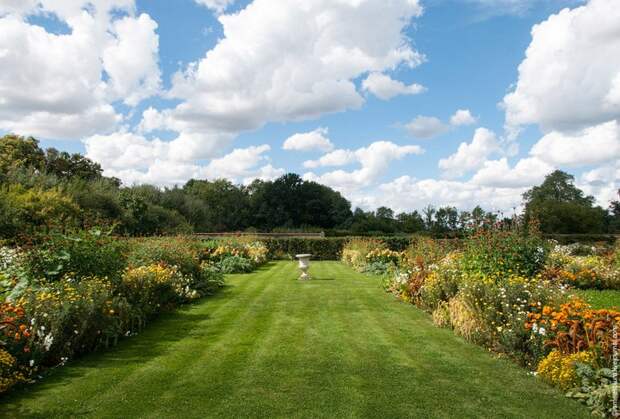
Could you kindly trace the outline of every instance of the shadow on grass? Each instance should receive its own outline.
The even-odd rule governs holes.
[[[67,365],[47,370],[39,382],[15,387],[8,393],[0,396],[0,417],[27,417],[40,418],[61,417],[88,414],[89,410],[85,407],[69,411],[65,408],[61,409],[49,409],[43,412],[30,409],[16,406],[24,405],[22,401],[35,398],[40,394],[65,385],[88,374],[94,369],[103,371],[108,368],[121,370],[130,369],[134,366],[146,363],[172,350],[174,343],[184,339],[216,334],[217,332],[207,330],[199,325],[211,317],[200,305],[227,298],[235,287],[225,285],[218,293],[168,313],[164,313],[151,320],[137,336],[122,338],[116,346],[87,354],[69,362]],[[76,394],[76,400],[81,396]]]

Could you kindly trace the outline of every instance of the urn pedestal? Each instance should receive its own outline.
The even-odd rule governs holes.
[[[299,280],[310,280],[310,275],[309,277],[308,272],[311,254],[299,254],[295,256],[298,259],[299,263],[299,268],[301,272],[301,274],[299,278]]]

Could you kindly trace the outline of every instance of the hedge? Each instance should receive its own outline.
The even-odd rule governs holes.
[[[307,253],[312,254],[314,259],[323,260],[339,260],[345,245],[352,237],[330,237],[326,238],[275,238],[261,239],[266,245],[269,250],[269,259],[283,259],[292,258],[297,254]],[[400,251],[405,250],[412,241],[412,237],[376,237],[383,240],[391,250]]]

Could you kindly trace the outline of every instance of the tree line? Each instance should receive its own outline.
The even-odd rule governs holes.
[[[77,153],[72,154],[51,148],[43,150],[35,138],[7,135],[0,138],[0,238],[11,238],[43,231],[101,226],[112,227],[117,234],[134,235],[172,234],[193,232],[315,230],[344,234],[390,234],[427,232],[439,235],[454,233],[477,226],[498,222],[510,223],[512,218],[476,207],[471,211],[460,211],[453,206],[436,207],[428,206],[421,211],[395,213],[391,208],[381,207],[374,211],[352,210],[351,205],[339,192],[315,182],[303,180],[299,175],[290,173],[272,181],[256,180],[248,185],[236,185],[225,179],[209,180],[193,179],[180,186],[161,188],[151,185],[123,185],[119,179],[104,176],[100,165]],[[587,196],[575,186],[573,176],[557,170],[550,174],[542,184],[531,189],[524,196],[524,218],[538,220],[542,231],[549,233],[607,233],[620,231],[620,203],[614,200],[607,209],[596,205],[593,197]]]

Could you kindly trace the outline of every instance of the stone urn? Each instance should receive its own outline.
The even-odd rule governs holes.
[[[296,257],[298,259],[299,263],[299,269],[301,270],[301,274],[299,278],[299,280],[308,280],[311,278],[310,277],[307,272],[308,272],[311,254],[297,254]]]

